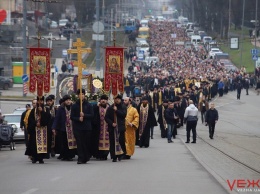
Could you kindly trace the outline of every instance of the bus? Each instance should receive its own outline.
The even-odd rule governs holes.
[[[149,38],[149,27],[140,27],[139,29],[138,38],[142,38],[146,39]]]
[[[127,19],[129,20],[125,20],[125,24],[124,28],[125,34],[129,34],[135,31],[136,31],[136,24],[135,19]]]

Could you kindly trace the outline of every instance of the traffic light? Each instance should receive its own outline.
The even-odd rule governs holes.
[[[149,9],[149,13],[152,13],[152,11],[153,10]]]

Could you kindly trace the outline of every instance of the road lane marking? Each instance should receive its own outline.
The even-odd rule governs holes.
[[[55,177],[50,180],[53,181],[53,182],[58,180],[62,178],[60,177]]]
[[[40,189],[36,188],[33,188],[25,192],[21,193],[22,194],[31,194]]]

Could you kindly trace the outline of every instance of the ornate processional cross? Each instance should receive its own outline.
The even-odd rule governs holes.
[[[67,50],[68,54],[77,54],[77,61],[73,61],[74,65],[77,66],[78,66],[78,81],[77,86],[79,90],[80,88],[80,97],[82,94],[82,82],[81,84],[82,76],[82,69],[86,68],[86,63],[85,65],[82,61],[82,54],[85,53],[91,53],[92,51],[92,49],[90,48],[81,48],[85,46],[85,42],[82,42],[80,38],[79,39],[78,37],[76,42],[73,42],[73,47],[75,47],[75,49],[69,49]],[[82,100],[81,102],[81,113],[82,111]],[[81,98],[80,99],[81,101]]]

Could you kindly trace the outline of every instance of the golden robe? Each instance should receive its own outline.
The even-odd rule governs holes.
[[[130,105],[127,109],[127,114],[125,119],[126,131],[125,133],[126,155],[131,156],[134,154],[136,138],[136,130],[139,126],[139,114],[136,108],[135,108]],[[132,128],[130,124],[130,122],[132,124]]]

